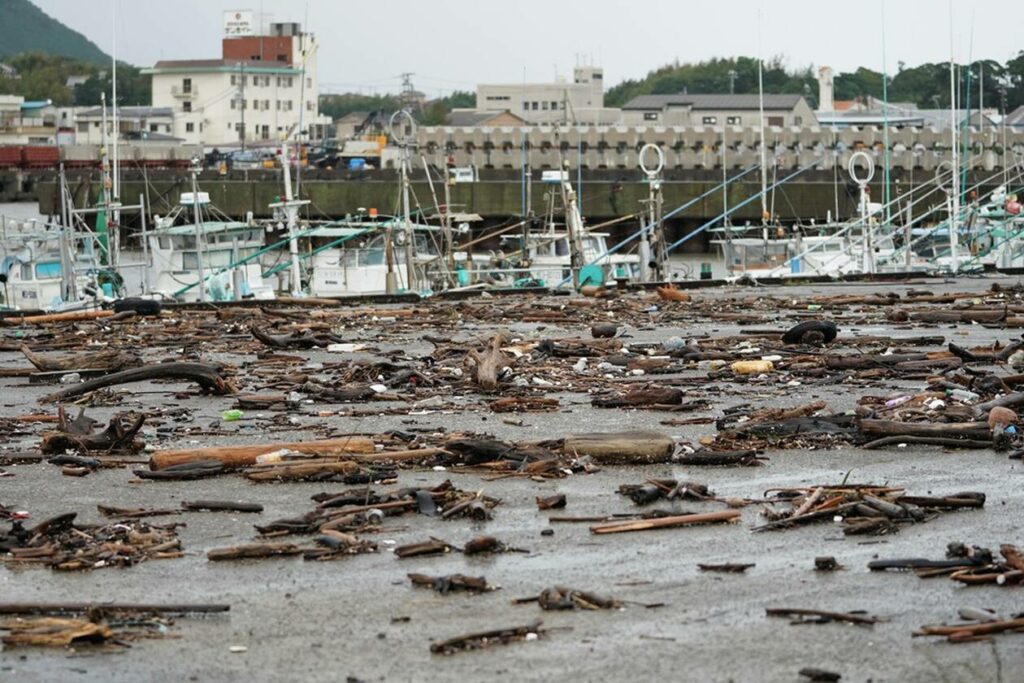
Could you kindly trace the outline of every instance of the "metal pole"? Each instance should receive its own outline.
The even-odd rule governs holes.
[[[954,56],[953,0],[949,0],[950,35],[950,91],[951,95],[950,110],[951,126],[952,180],[949,229],[950,233],[950,266],[952,271],[955,275],[959,269],[958,250],[958,217],[960,205],[959,188],[959,159],[957,146],[956,95],[956,74]]]
[[[142,294],[148,294],[149,290],[149,277],[151,268],[148,245],[147,224],[147,220],[146,216],[147,206],[144,195],[140,193],[139,197],[141,230],[141,236],[144,258],[143,274],[141,280]]]
[[[206,302],[205,290],[202,241],[203,243],[203,234],[200,216],[198,189],[197,178],[199,170],[194,163],[191,172],[191,177],[192,193],[196,246],[198,278],[199,298],[201,302]]]
[[[298,203],[294,201],[291,182],[290,169],[290,163],[287,144],[282,147],[281,163],[283,168],[285,191],[285,211],[287,219],[287,227],[289,243],[289,251],[291,262],[291,293],[296,296],[300,295],[302,290],[301,281],[301,270],[299,258],[297,238],[295,232],[297,221]]]
[[[402,168],[401,173],[403,213],[404,227],[406,242],[405,246],[407,291],[415,291],[417,286],[414,259],[414,234],[411,220],[409,176],[411,172],[408,146],[404,145],[402,151]]]

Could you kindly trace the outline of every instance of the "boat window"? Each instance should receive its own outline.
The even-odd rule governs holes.
[[[564,237],[555,241],[555,251],[557,256],[565,256],[569,254],[569,248],[567,240]]]
[[[358,266],[379,266],[384,264],[385,260],[385,251],[383,247],[368,247],[359,251]]]
[[[341,257],[339,260],[341,265],[346,268],[354,268],[357,264],[357,256],[358,250],[352,249],[343,249],[341,253]]]
[[[211,250],[206,253],[205,266],[212,267],[220,268],[228,266],[232,263],[232,250],[228,249],[219,249],[217,250]]]
[[[23,281],[29,281],[33,280],[32,268],[30,263],[21,263],[20,266],[20,279]]]
[[[51,278],[60,277],[61,273],[61,266],[60,262],[53,261],[55,262],[41,262],[37,264],[35,270],[37,279]]]
[[[199,265],[197,253],[193,251],[182,251],[182,267],[186,270],[197,270]]]
[[[171,241],[169,237],[165,236],[158,237],[159,249],[166,250],[171,250]]]

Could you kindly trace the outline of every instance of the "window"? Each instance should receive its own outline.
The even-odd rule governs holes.
[[[277,61],[282,62],[287,62],[288,58],[286,54],[280,53],[277,56]]]
[[[781,116],[769,116],[767,120],[767,125],[769,126],[782,127],[784,124],[784,118]]]
[[[314,105],[313,101],[307,101],[306,104],[306,110],[310,112],[314,112]]]
[[[77,131],[80,133],[87,133],[88,131],[88,123],[86,122],[81,122],[77,124]]]
[[[253,109],[258,112],[260,108],[259,101],[254,99],[253,102]]]
[[[728,116],[725,122],[729,125],[741,125],[741,116]]]
[[[646,121],[657,121],[659,118],[659,112],[644,112],[643,119]]]
[[[187,100],[183,102],[182,107],[182,111],[185,112],[191,112],[192,110],[192,102]]]
[[[531,108],[535,111],[538,110],[538,103],[537,101],[533,101],[531,104]]]
[[[492,95],[485,98],[489,101],[507,101],[511,98],[508,96]]]
[[[551,110],[556,111],[559,109],[559,103],[556,101],[552,101],[550,106]]]
[[[269,111],[270,107],[270,101],[268,100],[263,100],[263,104],[262,107],[264,111]]]
[[[234,124],[230,122],[228,122],[227,125],[228,130],[230,130],[234,129],[237,124]]]
[[[186,94],[191,93],[192,89],[192,82],[190,78],[183,78],[182,83],[182,92]]]
[[[232,74],[230,77],[230,85],[234,86],[237,85],[236,80],[236,75]]]
[[[281,110],[281,101],[279,100],[277,101],[276,102],[276,110],[279,111]]]
[[[541,102],[542,108],[543,111],[547,111],[549,107],[548,106],[548,102],[546,101]]]
[[[266,140],[270,140],[270,127],[267,125],[263,125],[261,128],[261,139]]]
[[[190,122],[187,122],[185,126],[185,131],[188,132],[194,132],[194,123]]]
[[[308,88],[312,88],[312,82],[311,77],[307,77],[306,80],[306,87]]]
[[[717,116],[703,116],[702,123],[706,125],[713,125],[717,123]]]
[[[234,99],[232,99],[230,103],[230,108],[233,110],[237,108],[237,101]]]
[[[150,132],[158,132],[158,128],[159,128],[158,124],[150,124],[149,129]]]
[[[800,116],[795,116],[794,119],[794,125],[798,125],[796,126],[802,125],[802,117]]]
[[[526,101],[524,101],[523,104],[523,111],[529,111],[530,107],[530,103]]]

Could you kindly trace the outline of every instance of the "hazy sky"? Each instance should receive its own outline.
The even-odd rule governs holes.
[[[862,66],[882,69],[882,19],[884,10],[887,60],[891,72],[901,60],[909,65],[950,59],[949,0],[886,0],[835,1],[831,0],[516,0],[507,3],[478,0],[66,0],[32,0],[45,11],[88,37],[109,53],[112,47],[112,10],[116,8],[118,58],[137,65],[150,65],[159,59],[218,58],[224,9],[262,10],[273,21],[299,21],[311,28],[322,45],[318,60],[323,91],[388,92],[398,90],[400,72],[414,72],[414,86],[432,96],[455,89],[473,89],[477,82],[550,81],[556,72],[567,76],[579,58],[603,65],[608,87],[670,62],[740,55],[757,56],[760,12],[762,56],[783,55],[790,66],[829,65],[840,71]],[[1024,48],[1017,25],[1018,5],[1008,0],[953,0],[953,41],[957,60],[988,58],[1004,61]]]

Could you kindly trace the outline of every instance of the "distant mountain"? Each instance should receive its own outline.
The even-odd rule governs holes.
[[[38,52],[75,58],[97,64],[109,64],[110,58],[95,44],[84,36],[49,16],[28,0],[0,0],[0,59],[25,52]]]

